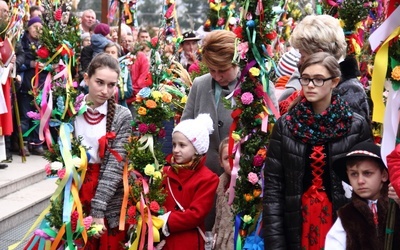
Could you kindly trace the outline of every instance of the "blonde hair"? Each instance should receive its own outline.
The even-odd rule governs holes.
[[[345,58],[347,46],[344,33],[338,20],[329,15],[308,15],[295,28],[290,38],[290,43],[295,49],[302,50],[309,55],[310,55],[320,50],[330,53],[338,60]]]
[[[219,158],[222,159],[222,152],[224,148],[228,146],[229,142],[229,137],[224,138],[220,143],[219,146]]]
[[[235,51],[235,42],[236,34],[230,31],[226,30],[214,30],[207,35],[203,40],[202,53],[202,60],[209,68],[216,69],[225,70],[235,65],[233,62]]]

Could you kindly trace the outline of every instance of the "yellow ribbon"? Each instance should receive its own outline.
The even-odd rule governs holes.
[[[371,88],[371,97],[374,105],[373,109],[372,120],[376,122],[383,123],[384,119],[384,114],[385,106],[383,102],[383,98],[384,84],[387,71],[388,64],[388,60],[389,42],[400,34],[400,26],[395,29],[387,39],[383,42],[381,46],[377,52],[375,57],[372,77]]]
[[[137,250],[139,246],[139,243],[140,233],[142,229],[143,219],[145,222],[149,220],[148,215],[149,213],[150,215],[149,209],[146,205],[144,208],[144,213],[140,216],[138,220],[136,232],[137,232],[135,241],[133,243],[129,249],[130,250]],[[159,229],[161,229],[164,223],[163,220],[153,215],[151,215],[151,219],[153,238],[153,242],[160,242],[160,238]],[[153,250],[153,246],[151,242],[148,242],[148,248]],[[140,202],[138,202],[137,206],[138,206]]]

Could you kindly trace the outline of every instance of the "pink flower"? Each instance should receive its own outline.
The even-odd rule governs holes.
[[[157,126],[153,123],[151,123],[150,125],[149,123],[148,130],[151,134],[152,133],[156,132],[157,128]]]
[[[264,160],[262,156],[260,155],[256,155],[255,157],[254,155],[253,161],[253,165],[257,167],[262,166],[262,165],[264,162]]]
[[[57,171],[58,178],[59,177],[61,179],[63,179],[65,175],[66,171],[64,168]]]
[[[92,216],[88,216],[88,217],[83,218],[83,224],[86,230],[88,230],[90,228],[93,221],[93,220]]]
[[[30,112],[27,112],[27,116],[32,119],[36,120],[40,120],[40,114],[36,112],[32,111],[28,111]]]
[[[147,124],[141,123],[140,125],[139,123],[138,130],[141,134],[146,134],[148,132],[148,128]]]
[[[245,43],[239,43],[238,47],[237,49],[240,56],[240,59],[244,59],[246,58],[246,54],[248,51],[248,42],[243,42]]]
[[[51,174],[51,166],[49,162],[47,165],[46,163],[45,170],[46,174],[49,175]]]
[[[248,175],[248,181],[253,184],[253,185],[257,183],[259,179],[257,174],[256,174],[252,172],[251,171]]]
[[[248,105],[252,103],[254,99],[253,94],[249,92],[245,92],[241,97],[241,100],[244,105]]]
[[[160,211],[160,207],[159,205],[156,201],[152,201],[149,206],[151,211],[155,213],[158,213],[159,209]]]
[[[130,206],[127,212],[127,214],[129,217],[133,217],[136,216],[136,206]]]
[[[219,18],[217,22],[217,26],[223,26],[225,23],[225,19],[223,18]]]

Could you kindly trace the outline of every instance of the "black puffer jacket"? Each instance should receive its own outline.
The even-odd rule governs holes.
[[[265,249],[271,249],[275,250],[284,249],[301,249],[301,236],[302,224],[301,201],[302,194],[308,189],[306,182],[310,182],[309,178],[311,170],[309,166],[309,156],[311,146],[295,139],[292,135],[285,122],[286,114],[278,120],[273,129],[271,137],[264,171],[265,179],[263,205],[263,234]],[[343,187],[341,182],[330,167],[333,162],[357,143],[369,139],[371,132],[366,120],[354,112],[351,129],[347,135],[335,141],[330,142],[325,145],[327,156],[327,164],[325,170],[326,175],[324,179],[324,184],[328,196],[332,200],[334,214],[336,214],[337,209],[348,202],[344,195]]]

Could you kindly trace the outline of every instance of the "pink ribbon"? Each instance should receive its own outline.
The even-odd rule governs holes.
[[[49,127],[49,122],[51,115],[53,107],[52,93],[51,88],[51,73],[48,73],[45,81],[43,89],[41,107],[40,112],[41,120],[40,118],[39,134],[39,138],[42,142],[46,139],[47,146],[51,145],[51,137]],[[49,95],[48,97],[46,96]]]

